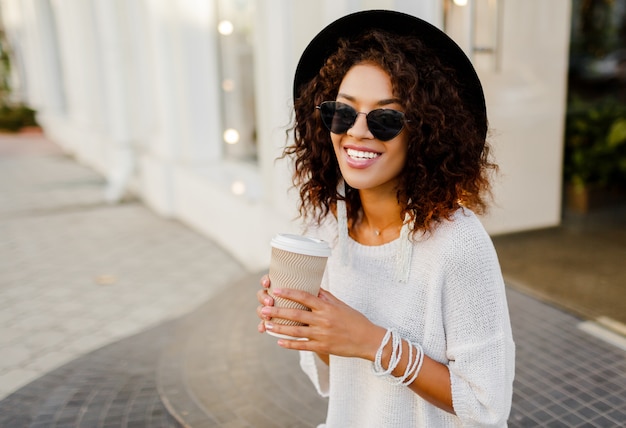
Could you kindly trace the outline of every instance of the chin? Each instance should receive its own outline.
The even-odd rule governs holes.
[[[349,178],[344,177],[345,182],[352,188],[358,190],[368,190],[377,188],[383,185],[385,183],[373,182],[369,180]]]

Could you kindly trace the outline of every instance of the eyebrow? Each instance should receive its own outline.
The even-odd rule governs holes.
[[[383,106],[391,104],[401,104],[399,100],[395,98],[389,98],[391,99],[386,99],[380,100],[375,104],[378,106]],[[352,102],[356,102],[356,98],[350,95],[343,93],[338,93],[337,98],[341,97],[346,99],[347,100]]]

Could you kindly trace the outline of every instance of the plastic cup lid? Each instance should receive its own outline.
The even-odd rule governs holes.
[[[277,234],[271,241],[271,246],[275,248],[295,253],[313,256],[324,257],[329,257],[331,254],[331,249],[327,242],[322,240],[310,237],[290,234]]]

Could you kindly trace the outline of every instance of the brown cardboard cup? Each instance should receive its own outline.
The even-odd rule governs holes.
[[[270,241],[272,246],[269,273],[271,284],[268,293],[274,300],[274,306],[285,308],[295,308],[306,310],[310,309],[296,302],[275,296],[271,290],[275,288],[289,288],[303,290],[316,296],[319,292],[320,287],[327,260],[331,253],[329,245],[324,241],[300,235],[278,234]],[[273,317],[272,323],[286,325],[302,325],[301,323]],[[277,336],[275,333],[268,331],[268,333]]]

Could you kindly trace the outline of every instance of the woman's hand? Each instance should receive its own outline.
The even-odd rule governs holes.
[[[260,304],[257,308],[257,315],[261,320],[257,328],[260,333],[264,333],[266,330],[265,326],[265,322],[271,320],[271,317],[268,317],[262,314],[262,309],[267,306],[270,307],[274,305],[274,301],[272,297],[268,295],[268,290],[270,286],[270,280],[267,274],[261,278],[260,282],[262,289],[257,292],[257,298]]]
[[[313,351],[319,354],[331,354],[348,357],[355,357],[364,358],[372,361],[386,330],[372,323],[362,314],[344,303],[326,290],[320,290],[317,297],[303,291],[285,288],[272,290],[273,294],[280,297],[295,301],[311,309],[311,311],[273,307],[273,298],[270,304],[265,304],[259,310],[261,319],[268,321],[262,328],[288,336],[308,338],[308,341],[302,341],[282,339],[278,341],[279,345],[287,349],[306,350]],[[282,318],[302,322],[306,326],[288,326],[271,323],[271,318]],[[259,299],[265,303],[266,293],[260,292]]]
[[[314,351],[328,365],[328,354],[349,357],[357,357],[372,361],[387,330],[372,323],[362,314],[341,301],[329,292],[321,289],[317,297],[303,291],[291,289],[272,289],[273,294],[302,304],[312,310],[288,309],[275,307],[273,298],[266,293],[270,286],[270,278],[266,275],[261,278],[262,289],[257,294],[260,305],[256,311],[261,321],[258,328],[259,332],[271,331],[288,336],[308,338],[307,341],[280,339],[277,343],[282,347],[288,349]],[[454,414],[451,395],[450,373],[447,366],[424,355],[424,360],[419,377],[408,387],[425,399],[440,408]],[[392,375],[400,376],[404,373],[408,363],[408,342],[403,342],[403,358]],[[271,323],[273,317],[302,322],[306,326],[288,326]],[[391,351],[389,343],[385,348],[382,360],[389,361]]]

